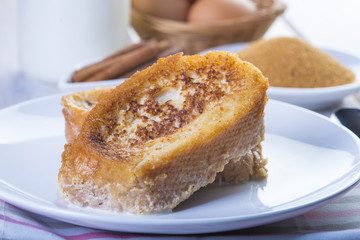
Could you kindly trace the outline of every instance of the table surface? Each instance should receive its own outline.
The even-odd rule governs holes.
[[[269,38],[279,36],[292,36],[300,38],[315,46],[319,46],[344,52],[360,58],[360,32],[357,28],[360,24],[360,15],[358,11],[360,7],[360,1],[356,0],[319,0],[315,1],[305,0],[300,1],[292,0],[283,0],[287,5],[287,9],[283,16],[279,17],[274,23],[264,37]],[[297,237],[304,239],[360,239],[360,186],[357,186],[345,195],[336,199],[322,207],[300,216],[283,221],[254,228],[219,234],[190,236],[194,238],[226,238],[247,239],[251,237],[255,239],[267,239],[271,238],[282,239]],[[9,0],[0,0],[0,110],[14,104],[35,98],[65,92],[56,86],[42,82],[27,79],[21,70],[18,57],[17,12],[17,1]],[[34,239],[60,239],[64,238],[78,239],[134,237],[144,239],[156,237],[143,235],[108,232],[80,227],[60,222],[26,212],[0,200],[0,239]],[[338,105],[318,112],[327,116],[335,109],[341,107],[360,107],[359,97],[357,93],[347,97]]]

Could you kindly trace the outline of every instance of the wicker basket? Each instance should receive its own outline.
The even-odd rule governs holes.
[[[263,36],[276,18],[278,16],[283,13],[286,7],[284,4],[276,0],[254,0],[259,10],[256,15],[246,16],[240,18],[221,21],[215,24],[207,25],[199,25],[165,19],[160,18],[141,13],[133,9],[131,16],[131,23],[141,38],[155,38],[159,40],[166,39],[170,40],[173,45],[179,47],[183,48],[186,54],[192,54],[197,53],[205,49],[220,45],[237,42],[243,42],[255,40]]]

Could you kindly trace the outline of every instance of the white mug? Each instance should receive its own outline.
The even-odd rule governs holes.
[[[19,53],[20,67],[27,77],[55,83],[66,73],[78,63],[91,59],[104,57],[131,42],[128,32],[129,28],[130,4],[130,0],[19,0]]]

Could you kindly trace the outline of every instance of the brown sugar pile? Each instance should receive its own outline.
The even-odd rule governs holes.
[[[300,88],[310,88],[327,87],[348,84],[355,80],[355,76],[352,72],[329,55],[310,45],[296,38],[284,37],[280,37],[267,40],[259,40],[251,44],[245,49],[238,53],[240,58],[253,64],[258,67],[269,80],[270,86]]]

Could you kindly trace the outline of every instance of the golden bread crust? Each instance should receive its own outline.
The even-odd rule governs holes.
[[[172,209],[198,189],[214,181],[216,174],[224,170],[225,165],[232,159],[243,156],[262,141],[264,132],[264,108],[267,100],[266,93],[268,82],[257,68],[250,64],[242,61],[233,54],[222,52],[210,52],[203,56],[184,56],[178,54],[160,60],[151,67],[135,74],[104,97],[100,101],[89,113],[76,140],[66,146],[62,158],[62,166],[59,172],[59,184],[65,199],[75,204],[131,213],[154,213]],[[172,93],[169,99],[165,96],[168,92]]]
[[[65,119],[65,136],[68,143],[73,142],[79,133],[82,125],[89,112],[100,100],[104,96],[110,92],[112,88],[97,87],[93,89],[85,90],[70,94],[62,97],[61,104],[63,107],[62,111]]]

